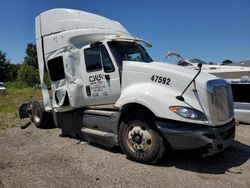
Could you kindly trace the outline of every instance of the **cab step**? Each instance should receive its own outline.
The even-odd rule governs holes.
[[[85,139],[91,142],[93,142],[102,145],[106,147],[111,148],[116,145],[118,145],[118,139],[116,134],[109,132],[101,131],[96,129],[86,128],[88,127],[83,127],[82,126],[81,131],[83,134]]]

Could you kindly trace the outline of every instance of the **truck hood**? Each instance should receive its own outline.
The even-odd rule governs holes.
[[[198,70],[191,70],[187,68],[176,65],[173,65],[156,62],[149,63],[137,62],[131,62],[127,61],[123,62],[122,81],[121,79],[122,90],[121,95],[115,105],[118,107],[131,103],[137,103],[143,105],[155,114],[156,117],[164,118],[197,124],[216,125],[221,125],[232,120],[231,112],[227,117],[222,115],[228,110],[223,106],[228,105],[229,112],[231,108],[231,102],[232,100],[228,85],[226,82],[210,74],[201,72],[196,79],[195,82],[196,87],[192,83],[183,95],[184,100],[180,100],[176,97],[181,95],[184,90],[192,80],[197,73]],[[207,119],[206,121],[200,120],[193,120],[182,117],[170,110],[170,106],[184,106],[190,108],[197,109],[205,115]],[[214,88],[216,88],[214,93]]]
[[[144,62],[135,62],[125,61],[123,63],[122,80],[121,84],[122,88],[121,96],[115,105],[119,107],[123,106],[124,104],[136,102],[143,105],[152,110],[152,111],[157,117],[173,119],[178,119],[186,122],[201,123],[201,122],[179,117],[179,116],[169,110],[169,106],[184,106],[194,108],[204,113],[208,119],[207,123],[209,126],[212,122],[209,109],[207,85],[208,81],[219,78],[209,74],[201,72],[195,81],[196,89],[194,92],[194,83],[189,87],[183,96],[185,101],[178,100],[176,97],[181,95],[181,94],[197,73],[198,70],[191,70],[187,68],[174,65],[157,62],[146,63]]]
[[[135,78],[136,76],[136,81],[140,81],[147,82],[147,81],[152,82],[159,83],[159,77],[166,77],[166,79],[170,79],[169,86],[174,88],[175,91],[178,87],[179,89],[177,90],[183,90],[192,79],[197,74],[198,70],[194,70],[183,67],[177,65],[164,63],[160,62],[152,62],[148,63],[142,62],[138,62],[124,61],[123,66],[123,70],[124,76],[128,74],[133,74]],[[217,79],[219,79],[218,78],[212,75],[205,73],[201,72],[199,76],[195,79],[197,88],[204,89],[206,89],[208,80]],[[152,80],[150,79],[154,76],[158,76],[158,79],[154,78],[156,80]],[[129,78],[125,78],[126,81]]]

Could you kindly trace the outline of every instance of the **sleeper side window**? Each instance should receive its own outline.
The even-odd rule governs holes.
[[[84,52],[85,56],[85,60],[87,72],[98,71],[98,70],[102,70],[101,60],[101,56],[99,48],[99,46],[95,46],[97,47],[90,48],[85,50]]]
[[[61,80],[65,78],[65,74],[63,62],[63,58],[64,57],[61,56],[48,60],[47,64],[48,66],[50,77],[53,82],[56,81]]]

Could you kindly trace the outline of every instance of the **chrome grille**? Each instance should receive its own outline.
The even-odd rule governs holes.
[[[234,114],[233,105],[233,100],[231,88],[230,84],[224,80],[217,79],[219,80],[212,80],[207,83],[207,87],[209,104],[211,116],[212,120],[215,125],[221,125],[231,120]]]

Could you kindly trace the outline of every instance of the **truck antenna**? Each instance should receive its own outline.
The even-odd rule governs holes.
[[[200,63],[198,64],[199,70],[195,76],[187,86],[181,94],[182,95],[176,96],[176,100],[177,99],[181,101],[184,101],[184,99],[183,95],[190,86],[192,83],[193,81],[195,86],[194,92],[195,90],[196,92],[196,88],[195,81],[196,77],[200,74],[202,66],[202,63]]]

